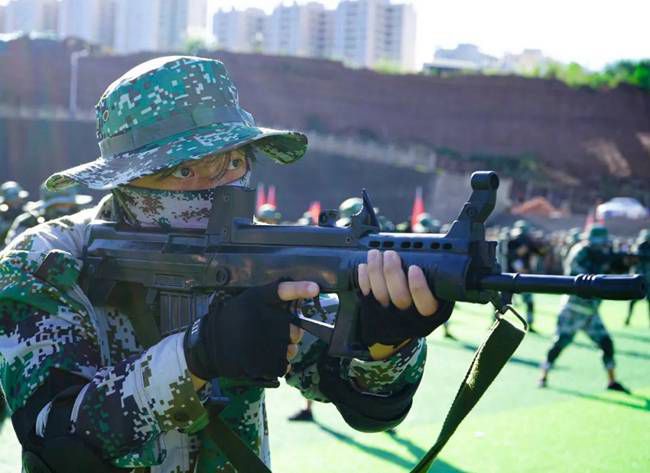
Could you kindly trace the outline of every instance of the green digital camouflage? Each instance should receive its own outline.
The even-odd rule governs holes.
[[[595,343],[603,349],[603,363],[607,369],[614,368],[615,364],[610,336],[598,312],[601,300],[597,299],[589,299],[571,295],[573,296],[564,296],[556,327],[556,334],[553,345],[549,351],[548,359],[545,365],[548,369],[564,348],[571,343],[576,333],[580,330],[584,331]],[[601,260],[594,258],[590,239],[575,244],[569,252],[565,265],[565,274],[572,275],[595,273],[609,273],[610,269],[605,259]],[[602,232],[598,229],[596,241],[600,244],[603,240]]]
[[[307,143],[306,136],[297,132],[257,127],[251,114],[240,107],[238,93],[223,64],[217,60],[184,56],[169,56],[150,60],[132,69],[109,86],[96,105],[97,131],[101,156],[94,161],[52,175],[45,183],[50,189],[62,189],[80,183],[94,189],[109,189],[189,160],[199,159],[209,154],[227,151],[250,143],[255,153],[266,156],[281,164],[294,162],[305,154]]]
[[[198,394],[194,392],[182,349],[182,334],[170,335],[146,351],[139,343],[127,314],[114,307],[93,307],[76,284],[81,268],[80,262],[89,223],[98,217],[110,218],[110,197],[97,208],[43,224],[28,230],[11,243],[0,255],[0,379],[11,410],[19,409],[47,377],[53,367],[83,375],[89,382],[79,395],[73,421],[76,432],[84,432],[84,439],[101,450],[117,467],[132,468],[159,465],[155,472],[192,472],[194,463],[199,462],[201,472],[233,471],[214,439],[210,439],[206,431],[207,415],[204,405],[209,388]],[[340,360],[342,380],[361,379],[371,392],[387,396],[402,389],[409,383],[417,383],[422,375],[426,351],[424,340],[416,340],[385,361]],[[221,416],[265,461],[270,461],[263,390],[256,388],[242,388],[225,380],[222,387],[231,400]],[[320,392],[317,362],[327,349],[324,343],[307,333],[301,342],[286,382],[301,391],[305,397],[322,401],[329,400]],[[337,302],[333,297],[323,297],[320,309],[303,310],[307,315],[331,322],[336,318]]]
[[[135,67],[109,87],[97,106],[98,135],[102,156],[95,161],[54,175],[46,181],[49,188],[57,191],[81,183],[96,189],[121,188],[94,208],[41,224],[18,235],[0,255],[0,382],[12,412],[24,406],[36,390],[52,377],[54,368],[80,376],[88,380],[76,397],[71,417],[71,431],[116,466],[129,470],[140,468],[154,473],[229,472],[235,471],[219,447],[219,440],[211,437],[206,405],[211,387],[195,392],[185,358],[182,333],[169,335],[146,349],[138,339],[127,307],[93,306],[78,284],[84,251],[90,234],[89,223],[99,220],[119,220],[115,210],[125,208],[113,199],[135,196],[122,192],[130,181],[188,161],[250,144],[256,154],[265,154],[278,162],[289,163],[304,155],[307,139],[300,133],[254,127],[252,116],[239,107],[236,90],[220,61],[189,57],[165,57]],[[382,361],[328,360],[340,364],[339,380],[347,386],[362,385],[370,394],[389,398],[394,393],[407,391],[421,379],[427,346],[418,338]],[[263,389],[238,386],[234,380],[220,379],[221,387],[230,400],[219,416],[269,465],[270,457]],[[325,343],[306,333],[286,382],[300,390],[306,398],[329,401],[319,388],[319,360],[328,355]],[[320,305],[302,307],[304,314],[334,323],[338,305],[337,298],[323,296]],[[138,193],[138,208],[146,210],[161,203]],[[179,221],[204,220],[200,215],[178,214]],[[36,436],[43,436],[43,426],[37,423]],[[50,403],[40,413],[49,412]]]

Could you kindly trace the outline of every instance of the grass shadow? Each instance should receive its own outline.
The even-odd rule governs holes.
[[[442,346],[453,348],[462,349],[474,352],[479,349],[478,345],[473,345],[473,344],[457,340],[453,341],[443,341],[431,340],[426,343],[436,344]],[[539,369],[541,364],[541,360],[520,357],[518,356],[512,356],[508,363],[513,363],[532,368]],[[563,368],[559,368],[560,370]]]
[[[318,421],[313,421],[322,431],[338,440],[363,452],[404,468],[408,471],[415,466],[421,457],[427,452],[405,437],[398,436],[396,432],[389,433],[388,435],[399,444],[405,446],[414,458],[408,459],[389,451],[376,446],[364,444],[345,434],[334,430]],[[436,460],[430,471],[442,473],[446,472],[453,473],[463,473],[463,471],[448,464],[441,460]]]
[[[644,411],[650,411],[650,398],[632,393],[627,395],[628,397],[642,401],[643,405],[636,404],[618,399],[613,399],[604,397],[571,389],[552,386],[548,386],[545,388],[559,393],[571,395],[585,399],[607,403]]]

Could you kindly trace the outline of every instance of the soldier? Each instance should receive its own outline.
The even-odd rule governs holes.
[[[76,190],[72,188],[60,191],[51,191],[42,188],[39,202],[25,204],[25,211],[14,220],[7,233],[5,240],[5,244],[9,244],[11,240],[24,231],[41,223],[78,212],[82,207],[86,206],[92,202],[92,197],[88,195],[83,195],[77,194]]]
[[[339,218],[335,224],[340,227],[344,227],[349,226],[351,217],[357,214],[362,210],[363,206],[363,200],[358,197],[350,197],[342,202],[339,206],[338,210],[339,212]]]
[[[646,300],[648,304],[648,314],[650,319],[650,230],[646,229],[642,229],[639,234],[634,248],[633,249],[634,254],[638,256],[638,261],[633,268],[632,272],[644,275],[647,283],[647,289]],[[625,325],[629,327],[634,306],[638,300],[631,300],[629,304],[628,314],[625,321]]]
[[[560,354],[572,341],[577,331],[582,330],[599,346],[603,354],[602,360],[608,376],[608,382],[607,389],[617,391],[628,392],[628,390],[616,380],[613,342],[598,313],[600,300],[594,299],[587,299],[576,296],[566,296],[564,304],[560,312],[557,323],[556,335],[552,346],[547,354],[547,360],[542,366],[542,375],[539,382],[539,387],[547,386],[548,372]],[[602,273],[612,272],[612,265],[607,228],[596,224],[589,230],[586,240],[574,245],[565,264],[565,274],[570,275]]]
[[[259,222],[269,224],[274,224],[276,225],[280,223],[282,219],[282,214],[271,204],[266,203],[261,206],[257,211],[256,216],[256,220]]]
[[[97,219],[113,220],[131,228],[161,231],[206,230],[215,186],[247,186],[255,158],[290,163],[304,156],[307,138],[300,133],[255,127],[252,116],[239,106],[237,91],[221,61],[194,57],[160,57],[137,66],[109,86],[97,104],[97,134],[102,155],[98,160],[54,174],[44,184],[53,191],[79,184],[112,192],[96,207],[31,228],[16,238],[0,255],[0,378],[23,451],[24,472],[92,472],[147,471],[176,473],[237,471],[237,458],[229,459],[220,447],[224,432],[232,431],[267,465],[270,461],[263,388],[250,384],[257,379],[275,380],[282,376],[308,399],[333,403],[350,426],[365,431],[388,430],[406,416],[423,372],[426,350],[424,337],[449,317],[454,303],[434,299],[421,269],[413,265],[404,273],[397,253],[373,251],[357,269],[361,308],[359,316],[362,339],[374,355],[371,361],[329,357],[324,342],[291,326],[286,302],[316,298],[318,286],[311,281],[285,281],[250,289],[228,299],[216,294],[207,314],[182,331],[143,346],[142,321],[156,322],[150,313],[137,311],[127,294],[110,295],[107,306],[94,306],[79,287],[90,223]],[[334,298],[323,298],[317,316],[333,323],[338,303]],[[230,400],[215,418],[209,396],[219,388]],[[388,336],[398,328],[407,338]]]
[[[518,220],[514,225],[509,241],[507,243],[507,272],[529,273],[533,272],[532,261],[534,255],[540,256],[544,254],[544,247],[530,235],[530,228],[527,222],[523,220]],[[522,293],[521,298],[526,305],[527,319],[529,326],[529,332],[536,333],[533,326],[534,318],[534,302],[532,293]]]
[[[0,248],[5,239],[8,231],[12,223],[22,212],[25,204],[30,193],[23,189],[21,185],[14,181],[7,181],[0,186]]]

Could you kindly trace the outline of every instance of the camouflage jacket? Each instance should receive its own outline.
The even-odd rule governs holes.
[[[82,264],[81,256],[88,237],[88,224],[99,216],[104,217],[110,206],[107,199],[97,207],[39,225],[24,232],[0,254],[0,381],[12,411],[22,407],[55,367],[81,376],[88,381],[76,398],[71,420],[75,432],[117,466],[128,470],[144,467],[155,473],[172,472],[176,473],[234,471],[205,428],[208,418],[205,406],[209,386],[198,394],[193,388],[182,347],[182,334],[170,335],[146,351],[138,341],[127,315],[112,307],[93,307],[77,283]],[[388,359],[381,361],[340,360],[340,377],[347,383],[353,378],[372,393],[388,396],[421,379],[426,355],[424,340],[415,340]],[[263,389],[236,387],[221,379],[222,387],[231,400],[220,416],[269,464],[270,459]],[[300,390],[306,398],[327,402],[319,387],[318,359],[324,354],[325,344],[306,333],[292,363],[293,369],[286,379],[288,384]],[[333,320],[332,310],[323,315]]]

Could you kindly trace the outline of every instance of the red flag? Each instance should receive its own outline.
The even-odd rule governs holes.
[[[266,202],[264,187],[263,183],[259,183],[258,188],[257,186],[256,205],[256,210],[259,210],[261,206],[265,204]]]
[[[424,203],[422,193],[422,187],[417,187],[413,204],[411,218],[411,227],[414,227],[416,225],[418,216],[425,211]]]
[[[318,224],[319,218],[319,216],[321,212],[321,205],[319,201],[315,201],[311,203],[311,204],[308,211],[310,214],[311,219],[313,224]]]
[[[277,208],[276,197],[276,189],[274,185],[270,185],[269,188],[266,203],[273,206],[275,208]]]

